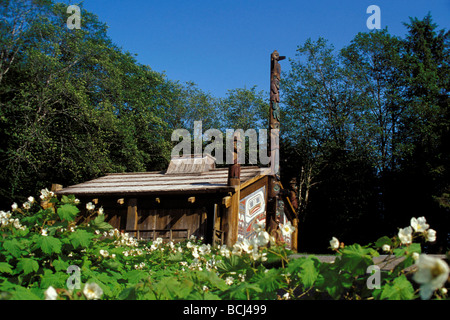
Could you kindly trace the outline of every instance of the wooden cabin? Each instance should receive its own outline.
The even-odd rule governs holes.
[[[253,166],[241,166],[239,181],[230,184],[230,168],[216,168],[214,158],[206,156],[186,159],[178,158],[171,161],[166,171],[156,172],[114,173],[87,182],[67,187],[57,191],[58,195],[75,195],[84,204],[91,202],[95,203],[96,208],[103,207],[108,222],[114,227],[122,231],[127,232],[140,239],[154,239],[159,237],[175,241],[188,238],[192,235],[203,238],[207,243],[233,245],[236,241],[254,236],[253,226],[257,221],[265,220],[268,197],[268,180],[267,169]],[[296,232],[291,239],[283,239],[291,249],[296,249]],[[280,212],[278,219],[282,223],[293,217]],[[289,211],[289,201],[287,203]]]

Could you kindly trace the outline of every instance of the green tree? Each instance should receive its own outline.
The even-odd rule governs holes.
[[[359,140],[358,147],[367,149],[361,151],[368,154],[373,160],[373,164],[380,174],[394,167],[398,153],[398,136],[400,117],[405,108],[402,98],[402,90],[405,85],[404,76],[402,72],[402,44],[400,39],[391,35],[385,30],[357,34],[348,46],[342,49],[340,53],[342,59],[346,82],[350,84],[355,106],[355,126],[353,130]]]
[[[81,182],[109,172],[155,170],[165,168],[170,150],[170,132],[166,122],[162,120],[166,109],[165,101],[170,100],[175,93],[164,89],[169,81],[164,76],[137,62],[133,55],[120,49],[108,38],[106,26],[92,13],[82,10],[83,24],[81,29],[69,30],[66,25],[66,5],[47,2],[24,1],[18,2],[3,1],[1,42],[8,45],[2,54],[2,76],[0,92],[1,113],[0,117],[1,125],[0,160],[2,164],[1,197],[6,207],[16,196],[25,197],[34,191],[55,182],[66,185]],[[13,41],[18,35],[14,31],[20,21],[20,40]]]
[[[241,129],[245,131],[249,129],[268,129],[268,125],[269,105],[264,91],[257,91],[257,87],[254,85],[251,89],[244,88],[240,88],[229,90],[224,98],[220,99],[220,109],[221,127],[224,129]]]
[[[411,18],[409,23],[405,23],[408,32],[403,42],[405,49],[404,59],[405,63],[403,68],[407,85],[405,91],[404,100],[407,107],[401,115],[401,124],[399,132],[399,139],[402,143],[402,156],[401,167],[392,183],[392,191],[394,200],[400,196],[406,200],[401,208],[391,201],[392,210],[402,211],[409,215],[426,212],[433,224],[438,225],[441,236],[437,240],[436,250],[444,250],[448,249],[449,233],[449,210],[446,206],[450,187],[450,107],[450,72],[450,32],[445,30],[438,30],[438,26],[432,21],[431,15],[427,15],[423,19]],[[394,189],[401,190],[400,194]]]
[[[320,38],[315,42],[308,38],[303,46],[298,47],[295,61],[291,59],[291,69],[282,77],[283,95],[283,119],[281,127],[281,133],[285,141],[292,146],[292,150],[298,159],[296,163],[297,169],[296,175],[298,179],[299,191],[299,208],[304,211],[307,206],[311,189],[318,183],[317,176],[327,163],[326,154],[328,149],[345,150],[350,147],[351,140],[348,135],[351,131],[349,119],[353,114],[343,79],[342,70],[334,54],[334,48],[328,44],[325,39]],[[300,212],[304,221],[306,212]]]

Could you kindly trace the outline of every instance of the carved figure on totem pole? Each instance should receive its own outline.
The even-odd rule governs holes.
[[[280,121],[280,109],[279,105],[280,99],[279,91],[280,87],[281,73],[281,67],[278,61],[284,60],[286,56],[280,56],[276,49],[271,55],[272,66],[271,67],[271,81],[270,88],[271,86],[270,95],[270,99],[272,107],[272,115],[274,119],[278,122]],[[279,123],[273,123],[273,128],[275,129],[279,128]]]

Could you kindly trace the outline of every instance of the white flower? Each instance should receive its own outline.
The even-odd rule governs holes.
[[[249,241],[248,239],[244,239],[241,243],[241,249],[247,253],[252,253],[253,250],[258,248],[258,246],[255,240],[253,240]]]
[[[199,255],[197,247],[194,247],[192,251],[192,256],[197,259],[201,256]]]
[[[382,250],[385,252],[389,252],[391,248],[389,245],[385,244],[382,246]]]
[[[79,204],[80,202],[80,200],[76,198],[74,201],[74,204]]]
[[[86,209],[89,210],[93,210],[95,209],[95,205],[91,202],[90,202],[86,204]]]
[[[270,236],[267,231],[263,231],[259,232],[256,238],[256,242],[258,246],[264,246],[268,244],[270,240]]]
[[[266,258],[267,253],[263,252],[260,252],[257,248],[252,251],[251,255],[253,259],[253,260],[258,261],[256,260],[267,261],[267,256]]]
[[[49,199],[53,197],[54,196],[54,192],[50,191],[47,189],[42,189],[41,192],[40,198],[43,200]]]
[[[282,299],[287,300],[291,299],[290,298],[290,296],[289,292],[287,292],[283,295]]]
[[[30,202],[27,202],[23,203],[23,208],[27,210],[29,210],[31,207],[31,203]]]
[[[92,283],[88,283],[84,286],[83,291],[83,293],[88,300],[93,300],[100,299],[103,294],[103,290],[100,287],[100,286],[93,282]]]
[[[416,252],[415,251],[412,255],[413,260],[416,261],[419,259],[420,255],[420,254]]]
[[[259,221],[253,225],[253,228],[256,233],[258,233],[264,231],[265,231],[265,222],[266,221],[263,220]]]
[[[336,237],[332,237],[332,239],[330,241],[330,245],[333,250],[337,250],[338,249],[340,245],[339,241]]]
[[[411,244],[412,242],[412,229],[411,227],[407,227],[403,229],[399,229],[398,236],[402,244]]]
[[[242,243],[240,242],[236,242],[233,246],[232,254],[234,255],[241,256],[243,250],[242,245]]]
[[[233,284],[233,280],[235,280],[230,276],[225,279],[225,283],[228,285],[232,285]]]
[[[290,221],[289,220],[286,224],[279,226],[281,227],[281,231],[284,237],[289,237],[295,230],[296,229],[292,226]]]
[[[16,229],[20,229],[22,227],[20,223],[19,219],[16,218],[13,223],[13,224]]]
[[[414,274],[413,279],[416,282],[421,285],[420,290],[420,295],[423,300],[428,300],[432,295],[434,291],[444,286],[449,276],[449,267],[446,262],[441,259],[422,254],[419,258],[416,264],[418,268],[417,272]]]
[[[432,229],[429,229],[424,232],[426,237],[426,239],[428,242],[432,242],[436,241],[436,231]]]
[[[107,250],[100,249],[102,250],[99,251],[100,255],[102,255],[104,257],[108,257],[109,254]]]
[[[44,292],[45,300],[56,300],[58,296],[58,294],[55,289],[51,286],[49,286],[47,290]]]
[[[210,247],[210,245],[203,244],[203,245],[199,247],[199,251],[201,255],[209,254],[211,252]]]
[[[28,202],[33,203],[34,201],[34,197],[30,196],[29,198],[28,196]]]
[[[411,221],[411,225],[416,232],[423,232],[429,228],[429,226],[426,222],[426,221],[425,217],[420,217],[418,218],[412,218]]]
[[[220,249],[220,254],[225,257],[230,257],[231,252],[230,251],[227,247],[226,245],[222,245]]]
[[[18,209],[18,207],[17,203],[13,203],[11,206],[12,210],[14,211]]]
[[[100,207],[98,210],[98,214],[101,215],[105,214],[104,213],[104,211],[103,207]]]
[[[48,230],[49,229],[45,228],[41,230],[41,235],[44,236],[48,236]]]

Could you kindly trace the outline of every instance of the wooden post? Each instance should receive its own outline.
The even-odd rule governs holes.
[[[225,238],[224,242],[228,247],[232,247],[237,241],[238,235],[238,229],[239,209],[240,193],[240,189],[236,187],[236,191],[231,195],[231,200],[229,201],[230,205],[228,208],[225,208],[225,213],[222,219],[223,223],[223,230],[225,234]]]
[[[63,186],[59,184],[52,184],[51,189],[51,191],[57,193],[55,192],[59,191],[63,189]]]
[[[266,222],[270,222],[275,223],[278,209],[278,201],[281,188],[280,184],[279,149],[280,121],[280,94],[281,66],[278,61],[284,60],[287,57],[281,56],[275,49],[270,57],[270,102],[269,125],[270,135],[269,148],[271,167],[268,183],[268,197],[266,207]]]
[[[138,220],[137,203],[137,199],[135,198],[131,198],[128,200],[127,217],[126,229],[130,229],[137,230],[138,226]],[[136,238],[136,231],[134,235]]]
[[[235,186],[235,192],[230,195],[231,199],[227,198],[222,200],[225,206],[229,205],[229,207],[226,207],[224,221],[225,226],[224,230],[226,233],[226,245],[230,247],[234,245],[237,241],[238,235],[238,228],[240,192],[240,173],[241,169],[238,158],[238,143],[242,143],[240,133],[236,132],[233,138],[234,149],[233,152],[233,164],[229,165],[228,176],[228,182],[227,182],[229,186]]]
[[[241,137],[239,132],[235,132],[234,136],[233,137],[233,164],[230,165],[228,171],[228,179],[227,183],[229,186],[233,186],[240,185],[240,175],[241,167],[238,158],[238,143],[242,143]]]
[[[232,195],[231,214],[231,230],[230,239],[231,245],[233,245],[237,242],[238,238],[238,232],[239,212],[240,192],[240,188],[237,188],[237,189],[233,196]]]
[[[298,248],[298,218],[294,218],[292,223],[295,229],[291,236],[291,249],[296,252],[297,252]]]

